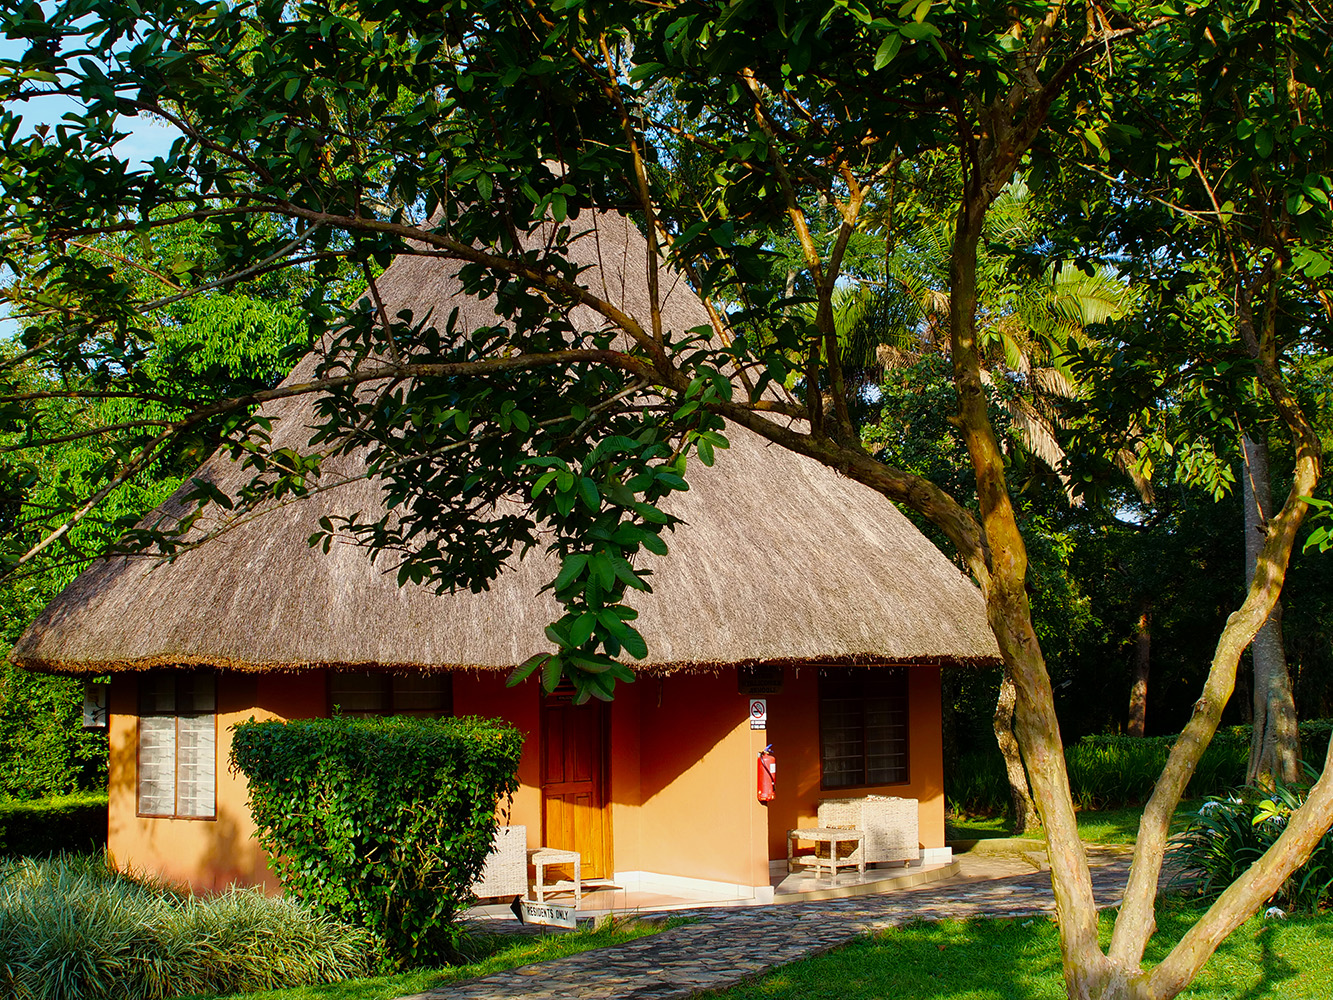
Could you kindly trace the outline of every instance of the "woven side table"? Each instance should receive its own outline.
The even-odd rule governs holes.
[[[546,883],[544,876],[545,866],[571,864],[573,868],[573,889],[576,907],[581,903],[581,856],[579,852],[543,847],[527,851],[528,863],[533,866],[535,873],[534,891],[538,902],[544,902],[545,890],[556,888],[557,883]]]
[[[836,883],[839,867],[849,867],[855,865],[859,873],[864,874],[865,868],[864,852],[861,848],[865,837],[864,831],[855,829],[839,829],[818,827],[792,829],[787,831],[788,857],[788,872],[793,871],[793,864],[810,862],[795,857],[795,848],[798,840],[814,841],[816,845],[815,853],[812,857],[816,880],[819,876],[821,865],[827,861],[830,880]],[[845,842],[853,844],[853,851],[848,857],[840,859],[838,855],[838,845]],[[828,844],[828,859],[820,858],[819,844]]]

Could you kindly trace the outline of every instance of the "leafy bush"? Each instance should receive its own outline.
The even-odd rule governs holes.
[[[78,790],[105,789],[107,777],[107,736],[105,732],[82,730],[83,683],[80,679],[34,673],[0,662],[0,797],[27,799],[67,795]]]
[[[63,852],[81,852],[98,851],[105,847],[107,836],[107,794],[103,793],[87,793],[33,801],[0,801],[0,856],[41,856]]]
[[[230,760],[250,781],[250,806],[272,868],[284,886],[305,901],[375,934],[389,966],[444,962],[455,956],[459,932],[452,918],[471,901],[470,886],[478,876],[494,836],[496,802],[515,791],[523,736],[507,722],[469,718],[336,718],[243,723],[235,727]]]
[[[236,889],[204,898],[119,873],[100,857],[64,856],[49,860],[0,863],[0,994],[18,1000],[151,1000],[200,993],[228,993],[324,983],[366,974],[373,949],[371,936],[293,901],[268,897],[257,889]]]
[[[1083,809],[1113,808],[1144,803],[1150,795],[1176,737],[1133,737],[1112,734],[1086,736],[1065,749],[1073,800]],[[950,810],[956,813],[991,814],[1006,812],[1011,806],[1005,769],[997,747],[984,752],[964,754],[947,769],[946,795]],[[1186,797],[1216,796],[1244,782],[1252,730],[1249,725],[1220,729],[1203,755],[1186,792]],[[1299,724],[1303,753],[1310,759],[1322,759],[1333,732],[1333,720],[1312,720]]]
[[[1005,767],[998,748],[993,746],[987,751],[961,754],[957,761],[946,767],[945,787],[948,810],[954,814],[987,815],[1002,814],[1011,809],[1011,801]]]
[[[1105,808],[1142,803],[1148,799],[1165,764],[1175,737],[1145,738],[1122,736],[1089,736],[1066,749],[1066,758],[1074,800],[1082,808]],[[1248,741],[1233,733],[1219,732],[1204,753],[1186,791],[1186,798],[1218,793],[1244,781],[1248,755]]]
[[[1306,790],[1278,784],[1272,795],[1250,788],[1238,788],[1225,796],[1208,798],[1171,853],[1182,866],[1180,878],[1192,883],[1193,889],[1206,900],[1214,899],[1252,865],[1271,846],[1285,828],[1288,815],[1304,801]],[[1288,910],[1315,912],[1333,903],[1333,830],[1325,834],[1304,866],[1295,872],[1272,899]]]

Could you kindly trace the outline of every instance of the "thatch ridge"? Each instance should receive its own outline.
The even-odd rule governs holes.
[[[508,669],[549,645],[542,632],[560,609],[541,588],[556,573],[553,559],[537,550],[500,575],[489,592],[436,595],[428,586],[398,586],[387,556],[373,563],[359,547],[335,544],[328,556],[305,545],[322,516],[381,509],[378,484],[356,478],[342,487],[272,509],[168,563],[126,557],[100,558],[50,604],[14,646],[11,659],[30,669],[84,674],[190,664],[245,671],[288,670],[322,666],[362,669]],[[650,658],[638,667],[654,672],[760,663],[995,663],[999,657],[978,590],[887,499],[821,465],[731,425],[731,448],[719,453],[715,467],[691,469],[691,489],[670,499],[668,509],[686,522],[669,537],[670,557],[651,560],[653,595],[635,595]],[[592,225],[573,253],[589,286],[635,316],[647,317],[646,243],[626,218],[584,215]],[[462,295],[449,267],[436,259],[408,257],[397,260],[380,280],[381,294],[391,315],[405,309],[442,323],[455,307],[461,323],[476,327],[495,321],[492,305]],[[307,447],[314,401],[298,396],[265,407],[275,446]],[[703,306],[683,281],[664,280],[664,327],[679,331],[708,323]],[[209,458],[196,474],[226,490],[238,488],[251,475],[221,452]],[[326,462],[323,480],[364,472],[363,458],[356,453]],[[180,518],[186,487],[145,520]],[[313,356],[297,367],[288,381],[306,379],[317,363]],[[586,310],[580,321],[592,329],[597,320]]]

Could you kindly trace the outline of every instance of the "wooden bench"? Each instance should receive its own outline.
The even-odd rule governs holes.
[[[794,864],[813,864],[817,880],[820,876],[821,866],[826,863],[829,868],[829,878],[836,883],[839,867],[856,866],[859,873],[864,874],[865,866],[864,852],[861,848],[865,837],[864,831],[857,829],[842,829],[822,827],[791,829],[787,831],[787,867],[789,872],[794,870]],[[815,852],[812,856],[797,858],[795,854],[796,844],[801,840],[815,842]],[[852,843],[852,852],[845,858],[838,858],[838,846],[842,843]],[[828,858],[822,858],[819,853],[820,844],[828,844]]]

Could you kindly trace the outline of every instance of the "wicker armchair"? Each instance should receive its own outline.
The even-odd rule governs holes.
[[[870,795],[862,798],[823,799],[819,802],[817,813],[819,827],[857,829],[865,832],[863,847],[865,864],[898,861],[910,863],[919,859],[918,800],[905,798]]]
[[[523,896],[527,893],[528,885],[527,879],[526,826],[497,827],[492,850],[486,860],[481,877],[471,888],[477,898]]]

